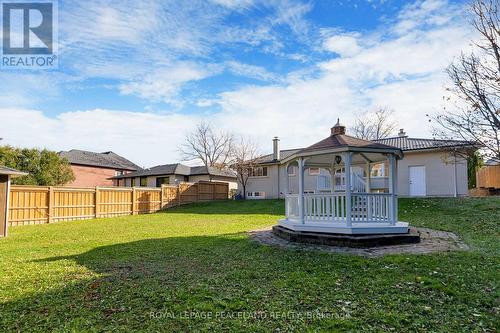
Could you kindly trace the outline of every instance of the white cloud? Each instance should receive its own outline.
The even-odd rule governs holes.
[[[100,152],[111,150],[126,157],[142,166],[150,166],[172,162],[177,162],[179,157],[177,150],[184,136],[198,120],[198,116],[190,115],[145,113],[104,110],[100,109],[63,113],[54,118],[49,117],[38,111],[29,109],[2,109],[2,131],[3,143],[24,147],[45,147],[55,150],[82,149]]]
[[[212,0],[210,1],[214,3],[234,10],[238,10],[247,9],[253,5],[255,1],[251,0]]]
[[[178,63],[170,67],[159,69],[152,73],[148,74],[133,81],[121,84],[119,88],[121,93],[125,95],[134,94],[142,98],[155,101],[163,101],[169,103],[176,103],[175,99],[183,85],[188,82],[200,80],[212,75],[218,71],[217,66],[207,66],[203,68],[196,64],[192,63]]]
[[[339,35],[335,35],[328,38],[324,41],[323,45],[324,49],[338,54],[343,57],[347,57],[352,56],[360,52],[361,48],[358,43],[358,40],[354,34],[341,34]]]
[[[266,70],[264,67],[246,64],[241,63],[236,61],[228,61],[226,64],[229,70],[235,74],[238,75],[250,78],[252,78],[264,81],[279,81],[280,77],[277,75]]]

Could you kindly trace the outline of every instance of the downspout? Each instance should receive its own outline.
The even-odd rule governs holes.
[[[454,196],[455,198],[458,197],[458,192],[457,175],[457,167],[456,150],[454,150]]]
[[[277,181],[278,185],[277,183],[278,195],[278,199],[280,199],[280,164],[277,164],[278,172],[277,171],[278,177],[277,177],[278,179]]]

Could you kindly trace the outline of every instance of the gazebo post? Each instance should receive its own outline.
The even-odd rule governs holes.
[[[351,204],[351,163],[352,153],[347,151],[344,155],[345,177],[345,185],[346,191],[345,189],[346,207],[346,223],[349,228],[352,224],[352,222],[351,215],[352,217]]]
[[[299,182],[298,187],[299,197],[299,213],[300,221],[303,225],[305,223],[304,218],[304,165],[305,163],[303,157],[298,158],[298,164]]]
[[[370,193],[371,191],[371,169],[370,162],[367,161],[365,167],[366,178],[365,179],[366,182],[365,187],[365,191],[366,193]]]
[[[395,226],[397,219],[397,206],[396,187],[397,179],[395,178],[396,176],[396,160],[394,155],[390,153],[388,157],[389,161],[389,168],[390,172],[389,183],[389,188],[391,196],[391,204],[390,219],[390,223]]]
[[[332,195],[335,191],[335,174],[336,170],[334,162],[335,163],[334,161],[333,161],[330,168],[330,190]]]

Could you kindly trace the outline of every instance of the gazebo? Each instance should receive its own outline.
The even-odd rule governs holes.
[[[289,192],[289,177],[286,177],[285,190],[286,219],[279,220],[278,225],[294,232],[305,232],[352,235],[397,234],[406,234],[410,231],[408,223],[398,221],[397,198],[397,161],[403,157],[402,151],[398,148],[356,138],[345,134],[345,127],[338,122],[331,130],[331,135],[323,140],[297,152],[283,160],[288,174],[288,168],[294,165],[298,167],[298,193]],[[304,175],[306,170],[311,167],[326,169],[330,174],[330,190],[325,193],[304,193]],[[380,162],[387,164],[389,172],[385,191],[371,191],[372,180],[370,176],[372,166]]]

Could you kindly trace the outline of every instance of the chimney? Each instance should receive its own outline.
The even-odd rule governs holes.
[[[406,132],[403,131],[405,130],[401,128],[399,131],[398,136],[399,137],[404,137],[406,136]]]
[[[337,122],[334,127],[331,128],[331,133],[332,137],[334,135],[345,134],[346,127],[340,124],[340,122],[338,118]]]
[[[273,160],[276,161],[280,160],[280,154],[279,139],[278,137],[274,137],[273,140]]]

